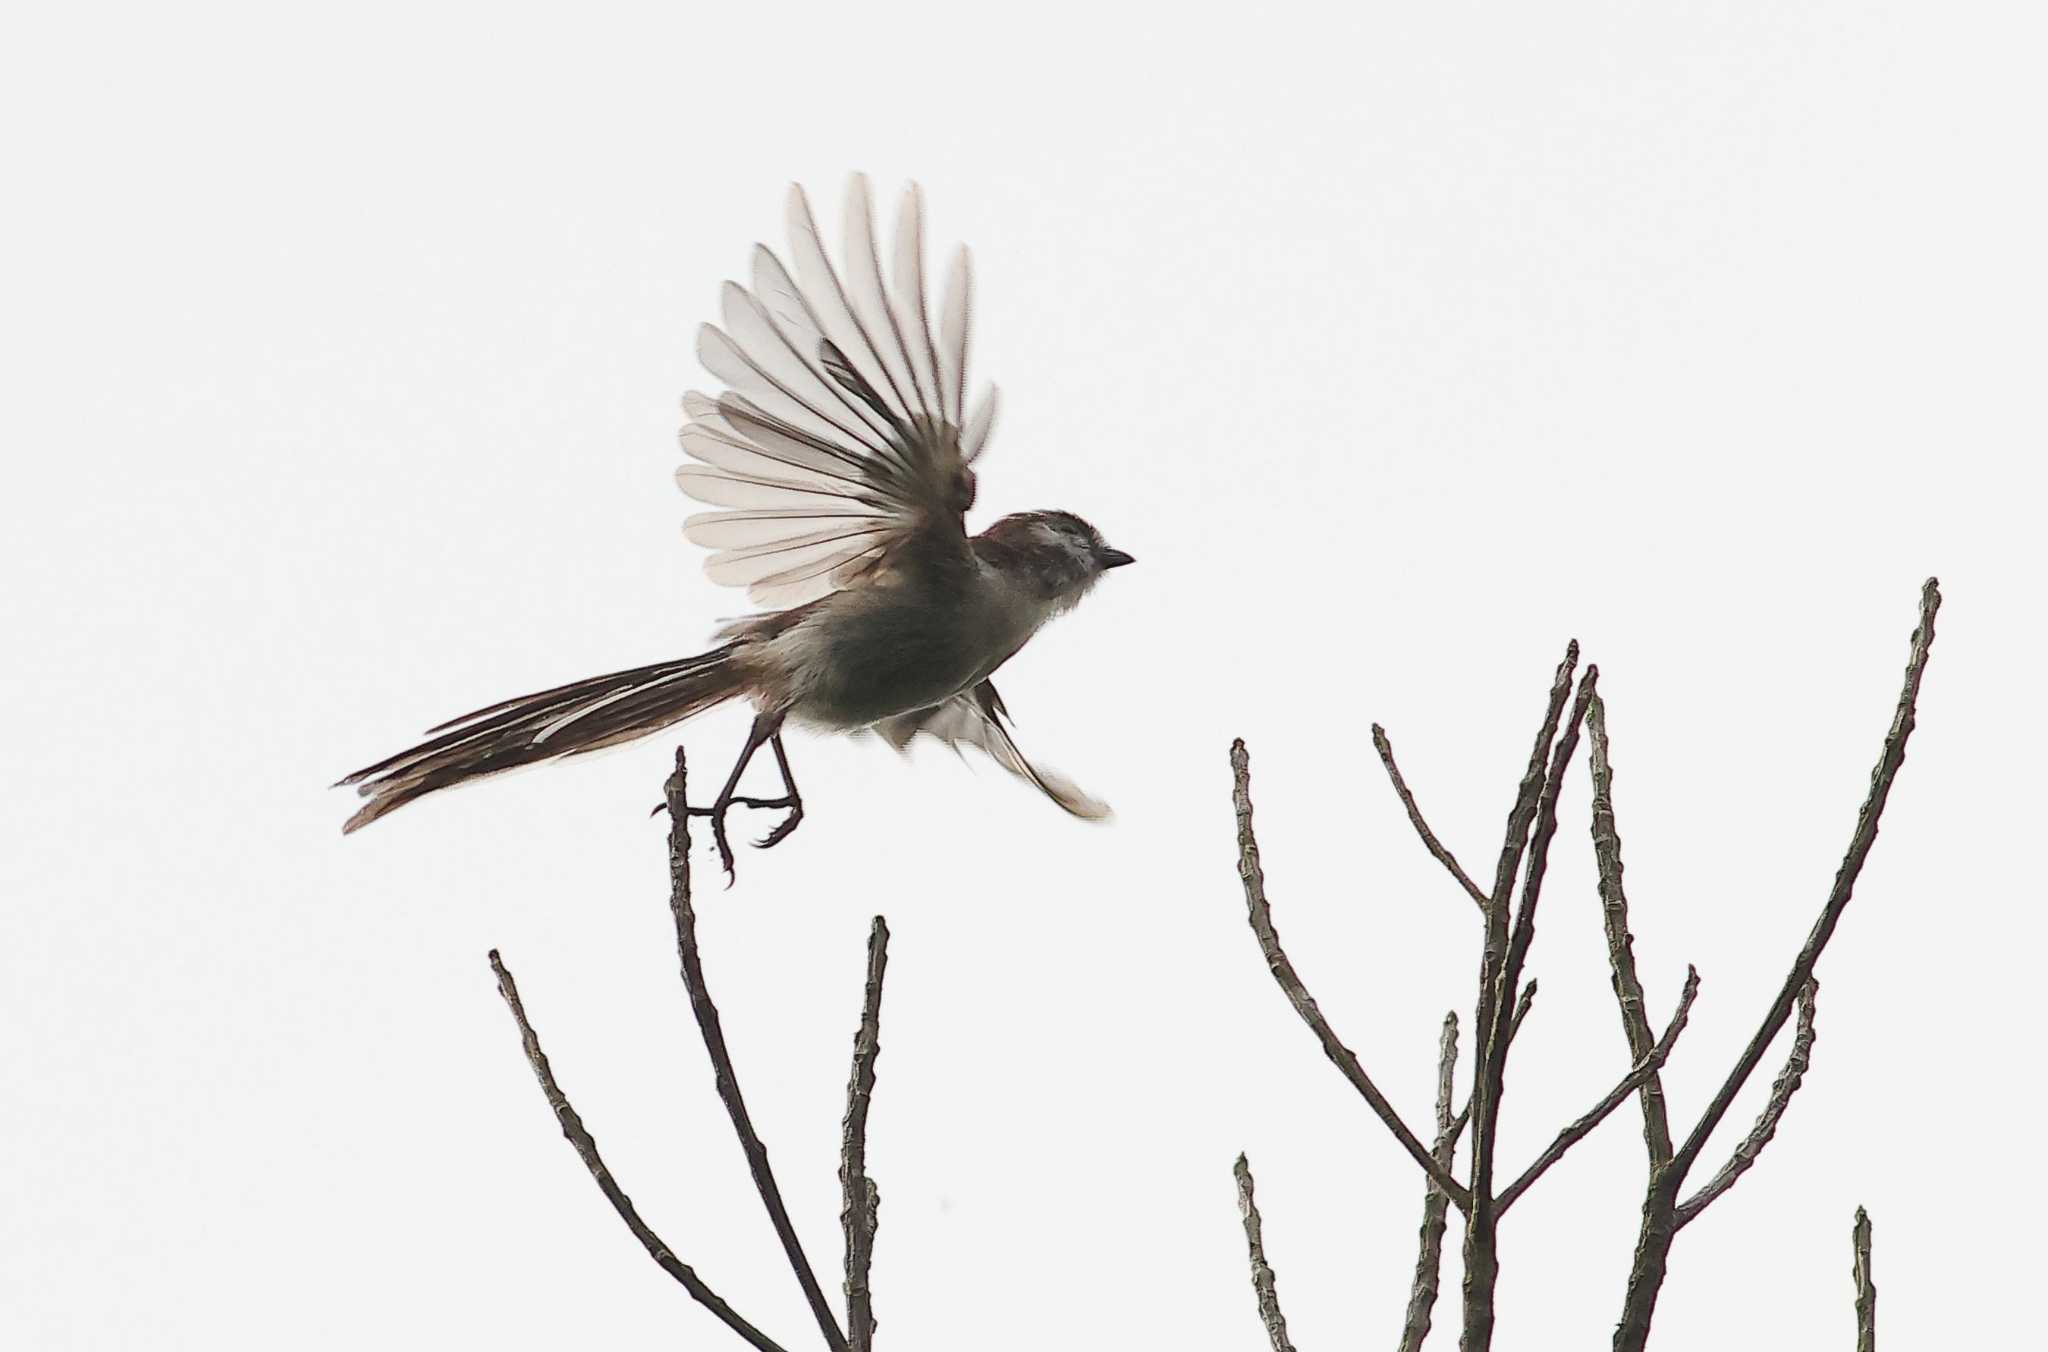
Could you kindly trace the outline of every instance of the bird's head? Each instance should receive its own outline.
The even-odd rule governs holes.
[[[1134,562],[1131,555],[1108,545],[1098,530],[1071,512],[1050,510],[1013,514],[996,521],[977,540],[977,550],[993,566],[1038,597],[1064,610],[1079,600],[1107,570]]]

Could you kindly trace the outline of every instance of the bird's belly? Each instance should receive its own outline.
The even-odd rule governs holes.
[[[888,717],[938,704],[979,680],[1016,645],[971,608],[927,605],[870,605],[839,612],[827,610],[774,641],[789,673],[790,715],[800,722],[837,729],[862,728]]]

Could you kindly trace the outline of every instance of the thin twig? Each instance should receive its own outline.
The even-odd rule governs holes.
[[[696,920],[691,898],[687,824],[690,816],[685,797],[686,766],[682,747],[677,747],[675,769],[665,785],[670,827],[671,908],[676,930],[682,977],[713,1068],[717,1090],[728,1111],[767,1214],[831,1352],[847,1352],[847,1343],[797,1235],[772,1172],[767,1151],[751,1121],[722,1032],[721,1022],[703,973],[696,936]]]
[[[847,1093],[847,1106],[842,1125],[841,1183],[843,1200],[841,1218],[845,1239],[845,1286],[848,1337],[852,1352],[869,1352],[875,1327],[869,1279],[877,1223],[878,1189],[866,1173],[866,1127],[879,1049],[880,1006],[887,959],[889,932],[883,917],[875,916],[869,937],[867,974],[861,1022],[854,1040],[854,1052]]]
[[[1752,1128],[1719,1172],[1692,1197],[1679,1205],[1676,1215],[1676,1224],[1682,1228],[1731,1187],[1742,1174],[1752,1167],[1775,1133],[1793,1094],[1797,1091],[1809,1066],[1815,1035],[1817,981],[1810,980],[1800,994],[1793,1044],[1783,1069],[1773,1083],[1769,1099]]]
[[[1439,1295],[1442,1246],[1449,1200],[1432,1181],[1426,1188],[1416,1264],[1398,1352],[1418,1352],[1431,1329],[1433,1309]],[[1453,1083],[1458,1051],[1458,1019],[1455,1011],[1446,1013],[1440,1034],[1436,1107],[1437,1133],[1432,1152],[1439,1165],[1449,1172],[1454,1159],[1457,1136],[1466,1120],[1464,1115],[1452,1116]]]
[[[1267,1262],[1263,1248],[1261,1218],[1254,1200],[1254,1180],[1245,1155],[1240,1153],[1233,1170],[1248,1248],[1251,1272],[1261,1320],[1266,1329],[1273,1352],[1296,1352],[1287,1335],[1286,1322],[1277,1297],[1276,1274]]]
[[[488,956],[501,993],[517,1024],[527,1058],[566,1139],[573,1145],[606,1199],[656,1263],[700,1303],[759,1352],[784,1352],[783,1348],[740,1315],[702,1281],[690,1266],[679,1260],[662,1239],[647,1226],[602,1159],[594,1139],[556,1081],[536,1033],[526,1015],[513,977],[495,949]]]
[[[1628,920],[1628,902],[1623,883],[1624,868],[1612,797],[1613,772],[1603,699],[1596,691],[1588,707],[1587,723],[1593,791],[1592,832],[1611,976],[1631,1057],[1640,1062],[1654,1046],[1644,992],[1637,972]],[[1646,1150],[1653,1171],[1669,1162],[1673,1150],[1660,1071],[1646,1080],[1639,1091]]]
[[[1272,921],[1252,821],[1253,810],[1249,787],[1249,755],[1241,738],[1232,745],[1231,760],[1234,776],[1233,802],[1236,812],[1240,875],[1248,904],[1248,919],[1274,977],[1301,1018],[1316,1035],[1324,1051],[1411,1156],[1463,1212],[1469,1205],[1470,1194],[1425,1148],[1373,1082],[1351,1050],[1336,1035],[1283,950]]]
[[[1876,1289],[1872,1274],[1872,1237],[1871,1224],[1865,1209],[1859,1206],[1852,1234],[1853,1256],[1853,1275],[1856,1293],[1855,1310],[1857,1329],[1856,1352],[1875,1352],[1875,1329]]]
[[[1914,727],[1918,693],[1935,634],[1935,620],[1941,600],[1937,579],[1929,578],[1923,587],[1919,623],[1913,636],[1903,686],[1880,758],[1872,772],[1870,790],[1860,808],[1852,839],[1822,911],[1759,1028],[1674,1159],[1688,1170],[1783,1026],[1851,898],[1855,884],[1878,833],[1879,821]]]
[[[1429,853],[1442,864],[1483,912],[1489,903],[1488,894],[1473,881],[1450,852],[1429,828],[1395,761],[1392,748],[1384,730],[1378,723],[1371,727],[1373,740],[1391,782],[1411,822]]]
[[[1541,1175],[1623,1103],[1667,1061],[1678,1037],[1685,1027],[1699,984],[1698,972],[1689,967],[1679,1003],[1662,1036],[1648,1055],[1591,1110],[1562,1130],[1536,1160],[1499,1197],[1496,1214],[1503,1214]]]

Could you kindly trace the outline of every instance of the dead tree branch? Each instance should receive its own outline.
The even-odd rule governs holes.
[[[1296,1352],[1287,1335],[1286,1322],[1277,1298],[1276,1275],[1267,1262],[1263,1249],[1262,1222],[1254,1198],[1254,1180],[1245,1155],[1241,1153],[1235,1162],[1234,1169],[1239,1206],[1247,1242],[1252,1278],[1257,1297],[1261,1320],[1266,1329],[1273,1352]]]
[[[1865,1209],[1859,1206],[1852,1234],[1853,1258],[1853,1276],[1855,1284],[1855,1310],[1857,1329],[1856,1352],[1875,1352],[1875,1317],[1877,1293],[1872,1274],[1872,1239],[1871,1224]]]
[[[1689,968],[1679,1003],[1663,1035],[1648,1055],[1591,1110],[1559,1132],[1549,1147],[1499,1196],[1495,1212],[1502,1215],[1552,1165],[1633,1094],[1666,1063],[1686,1022],[1700,982],[1696,970]]]
[[[671,912],[675,923],[682,976],[713,1069],[717,1091],[727,1109],[763,1205],[828,1347],[834,1352],[846,1352],[847,1343],[795,1231],[770,1166],[768,1153],[748,1113],[723,1035],[720,1017],[703,974],[696,936],[696,920],[691,896],[684,751],[677,747],[675,769],[665,785],[670,831]]]
[[[1570,724],[1562,740],[1556,735],[1579,655],[1575,640],[1556,670],[1545,714],[1511,813],[1487,911],[1475,1025],[1476,1056],[1473,1095],[1473,1142],[1463,1255],[1461,1349],[1482,1352],[1491,1346],[1498,1270],[1494,1159],[1511,1021],[1502,1008],[1515,987],[1532,938],[1535,906],[1540,894],[1564,767],[1569,762],[1597,673],[1591,670],[1580,688]],[[1510,933],[1509,906],[1515,875],[1526,853],[1529,859],[1521,910]]]
[[[1812,980],[1814,969],[1847,906],[1876,837],[1880,819],[1915,725],[1918,695],[1931,651],[1941,597],[1937,579],[1929,578],[1922,588],[1917,626],[1912,637],[1901,692],[1848,847],[1820,913],[1758,1029],[1689,1134],[1667,1164],[1653,1168],[1642,1209],[1638,1241],[1613,1342],[1614,1352],[1642,1352],[1668,1265],[1669,1252],[1682,1221],[1678,1193],[1709,1138],[1791,1014],[1794,1005]],[[1688,1222],[1727,1189],[1710,1182],[1683,1217]],[[1739,1146],[1729,1166],[1741,1163],[1728,1182],[1753,1163],[1767,1136],[1746,1156]],[[1751,1136],[1766,1126],[1774,1132],[1784,1109],[1767,1106]],[[1789,1074],[1799,1054],[1798,1035],[1782,1082],[1788,1100],[1798,1078]]]
[[[888,927],[879,915],[872,920],[862,1017],[856,1036],[842,1129],[841,1181],[843,1201],[841,1218],[845,1241],[845,1295],[849,1341],[853,1352],[869,1352],[875,1327],[869,1281],[879,1202],[879,1191],[866,1173],[866,1124],[875,1078],[875,1065],[879,1052],[880,1003],[887,962]]]
[[[1815,1007],[1818,983],[1811,978],[1801,993],[1793,1043],[1784,1067],[1772,1085],[1771,1095],[1748,1135],[1738,1144],[1722,1169],[1693,1196],[1679,1205],[1675,1219],[1681,1229],[1732,1186],[1755,1162],[1772,1139],[1794,1093],[1798,1090],[1810,1065],[1812,1047],[1815,1040]]]
[[[866,1172],[866,1128],[879,1050],[880,1005],[887,965],[888,929],[883,917],[875,916],[870,931],[861,1022],[856,1034],[841,1148],[847,1313],[852,1342],[841,1332],[801,1249],[769,1167],[766,1151],[746,1109],[701,964],[691,892],[683,752],[678,749],[674,771],[666,785],[670,822],[671,907],[684,982],[725,1104],[763,1202],[793,1270],[812,1307],[829,1352],[870,1352],[875,1327],[869,1285],[879,1194]],[[646,1226],[597,1153],[596,1144],[558,1086],[526,1014],[512,977],[494,949],[489,957],[503,996],[519,1028],[527,1056],[562,1129],[617,1212],[661,1268],[759,1352],[784,1352],[783,1348],[730,1308]]]
[[[1448,1197],[1432,1182],[1426,1188],[1422,1223],[1419,1231],[1418,1254],[1398,1352],[1418,1352],[1432,1327],[1433,1309],[1439,1294],[1442,1244],[1447,1226]],[[1455,1011],[1446,1013],[1440,1034],[1436,1107],[1437,1134],[1432,1149],[1433,1157],[1448,1174],[1453,1163],[1457,1137],[1462,1131],[1469,1114],[1452,1115],[1453,1083],[1458,1051],[1458,1023]]]
[[[1624,886],[1620,839],[1614,813],[1612,790],[1613,777],[1603,698],[1596,691],[1589,705],[1587,722],[1593,791],[1592,828],[1603,920],[1615,992],[1631,1056],[1639,1061],[1648,1055],[1653,1044],[1644,992],[1636,970]],[[1644,1081],[1639,1092],[1647,1153],[1653,1172],[1669,1162],[1673,1150],[1659,1071]]]
[[[1411,822],[1428,852],[1442,864],[1483,912],[1489,904],[1489,895],[1472,880],[1448,849],[1429,828],[1395,761],[1393,751],[1384,729],[1378,724],[1373,724],[1371,730],[1375,746],[1391,782]]]
[[[1300,1017],[1313,1030],[1327,1057],[1334,1063],[1414,1160],[1462,1211],[1470,1205],[1470,1194],[1424,1147],[1366,1073],[1355,1054],[1338,1038],[1285,954],[1273,925],[1253,825],[1248,751],[1240,738],[1231,749],[1240,875],[1246,897],[1249,921],[1273,975]]]
[[[495,949],[488,956],[501,993],[517,1024],[529,1063],[566,1137],[582,1159],[604,1196],[656,1263],[694,1298],[759,1352],[784,1352],[783,1348],[740,1315],[697,1276],[694,1270],[675,1256],[665,1242],[647,1226],[602,1159],[594,1140],[556,1081],[536,1033],[528,1019],[515,982]]]

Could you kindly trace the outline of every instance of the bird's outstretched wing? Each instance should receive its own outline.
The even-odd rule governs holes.
[[[842,270],[834,269],[801,188],[792,187],[787,205],[794,275],[765,245],[754,249],[750,288],[729,281],[722,290],[723,325],[700,328],[697,352],[705,367],[728,387],[717,396],[686,395],[682,447],[693,460],[676,473],[685,494],[723,510],[692,515],[685,524],[687,538],[714,551],[705,568],[717,583],[745,588],[763,606],[794,606],[841,587],[878,568],[910,537],[927,532],[966,551],[964,513],[975,497],[972,465],[987,440],[997,403],[991,386],[969,414],[964,409],[970,299],[968,253],[959,249],[947,271],[936,331],[927,312],[921,195],[913,184],[901,198],[889,285],[885,286],[866,180],[856,176],[847,193]]]
[[[1032,784],[1070,814],[1089,820],[1105,820],[1111,816],[1110,807],[1055,771],[1032,764],[1019,750],[1006,725],[1006,709],[992,682],[986,680],[936,706],[887,719],[875,725],[875,730],[901,752],[915,735],[929,735],[956,748],[967,744],[979,748],[1005,769]]]

